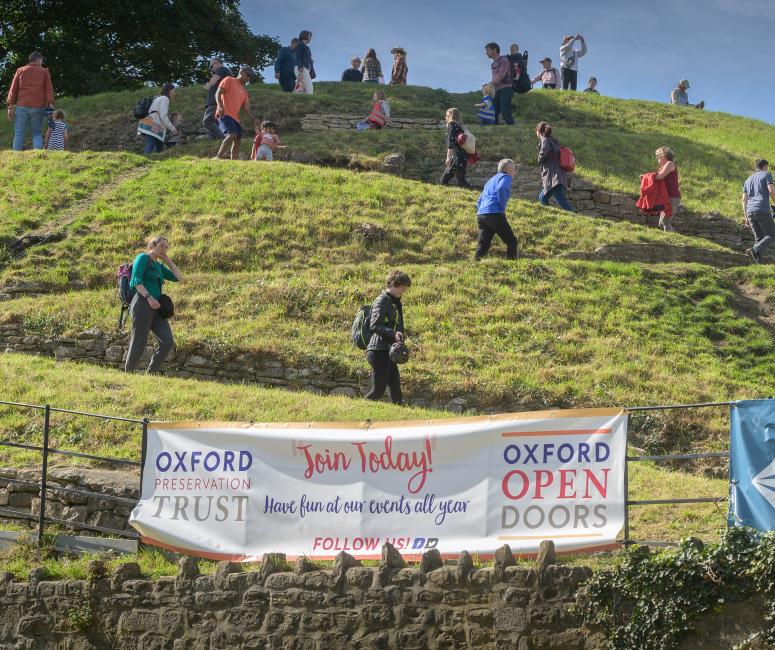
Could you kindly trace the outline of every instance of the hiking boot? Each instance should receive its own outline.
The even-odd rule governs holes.
[[[745,252],[752,261],[755,264],[759,264],[761,259],[759,254],[752,248],[748,248]]]

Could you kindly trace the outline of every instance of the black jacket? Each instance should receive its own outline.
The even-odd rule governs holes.
[[[404,333],[404,326],[401,300],[384,290],[372,304],[370,324],[373,334],[367,347],[367,351],[389,351],[391,346],[395,341],[396,332]]]

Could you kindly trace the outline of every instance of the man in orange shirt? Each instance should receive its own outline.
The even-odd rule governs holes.
[[[222,158],[226,151],[231,148],[231,159],[236,160],[239,156],[239,149],[243,130],[239,120],[240,111],[243,107],[252,121],[256,120],[250,107],[248,95],[245,85],[252,77],[254,71],[248,66],[242,66],[237,77],[228,76],[220,82],[215,96],[217,107],[216,116],[219,120],[219,128],[225,137],[215,157],[217,159]]]
[[[54,101],[53,90],[49,70],[42,67],[43,57],[41,53],[36,51],[31,54],[28,59],[28,64],[16,70],[7,98],[8,109],[7,114],[9,120],[15,120],[15,130],[13,142],[13,150],[22,150],[27,129],[31,129],[33,149],[43,149],[43,134],[42,127],[45,116],[45,108],[52,108]]]

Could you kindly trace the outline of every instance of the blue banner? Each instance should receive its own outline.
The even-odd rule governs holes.
[[[747,526],[762,531],[775,530],[775,399],[739,401],[731,409],[730,476],[730,496],[728,526]]]

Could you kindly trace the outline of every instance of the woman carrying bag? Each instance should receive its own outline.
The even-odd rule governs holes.
[[[465,133],[459,109],[455,108],[449,108],[446,113],[445,118],[447,126],[445,141],[447,152],[444,171],[439,184],[448,185],[451,179],[455,176],[459,187],[470,187],[466,179],[466,173],[469,155],[462,146],[465,139]]]
[[[135,369],[145,349],[149,333],[153,332],[158,342],[147,369],[147,373],[158,373],[164,361],[174,347],[174,340],[168,318],[172,316],[173,309],[171,299],[162,292],[164,279],[176,282],[181,280],[181,272],[167,254],[169,243],[166,237],[156,237],[149,241],[147,251],[138,255],[133,262],[130,286],[135,292],[129,310],[132,316],[132,328],[125,366],[127,372]]]
[[[138,124],[137,134],[146,136],[145,154],[163,151],[168,130],[172,134],[176,134],[177,130],[169,116],[169,107],[170,101],[175,95],[175,84],[167,83],[163,87],[160,95],[155,98],[150,106],[148,115],[140,120]]]

